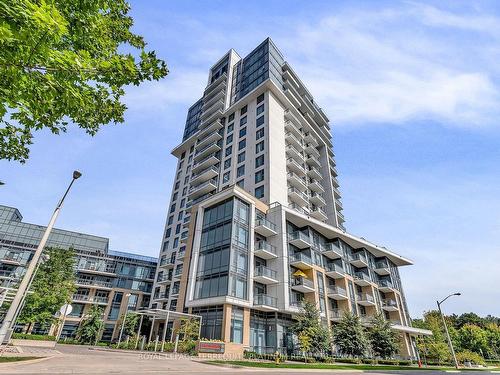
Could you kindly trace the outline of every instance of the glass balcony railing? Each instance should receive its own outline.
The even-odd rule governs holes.
[[[358,293],[357,296],[358,301],[362,301],[373,302],[374,304],[375,300],[374,297],[372,295],[365,293]]]
[[[356,272],[354,275],[354,279],[357,280],[361,280],[369,282],[371,282],[371,279],[369,275],[363,272]]]
[[[264,294],[256,294],[258,295],[254,295],[254,305],[277,307],[277,298]]]
[[[293,262],[301,262],[309,264],[312,264],[312,260],[311,257],[303,253],[297,253],[290,256],[290,261]]]
[[[304,277],[293,277],[291,280],[291,286],[302,286],[314,289],[314,283],[310,280]]]
[[[276,225],[267,219],[266,218],[258,217],[255,220],[255,226],[264,226],[269,228],[274,231],[276,231]]]
[[[310,239],[309,234],[299,231],[294,231],[289,234],[289,239],[290,241],[295,240],[300,240],[310,243]]]
[[[255,268],[254,276],[268,277],[269,278],[276,280],[277,278],[277,273],[276,271],[264,266],[259,266]]]
[[[256,241],[255,244],[255,250],[262,250],[267,251],[273,254],[276,254],[276,246],[274,246],[270,244],[266,241],[260,240],[262,241]]]

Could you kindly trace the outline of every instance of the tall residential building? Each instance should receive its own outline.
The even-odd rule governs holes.
[[[178,161],[168,216],[163,238],[151,307],[182,311],[203,316],[202,337],[224,340],[227,350],[237,353],[246,348],[259,352],[292,352],[295,339],[289,329],[304,300],[315,302],[320,311],[323,324],[334,328],[344,311],[353,311],[368,325],[370,317],[381,311],[401,335],[401,356],[415,357],[413,336],[424,333],[412,327],[397,267],[413,264],[410,260],[345,231],[340,192],[328,118],[271,40],[267,39],[243,59],[232,49],[210,69],[206,88],[202,97],[189,109],[182,141],[172,152]]]
[[[75,267],[77,289],[73,296],[72,311],[66,319],[62,332],[62,337],[73,337],[82,318],[89,310],[94,303],[103,309],[104,326],[101,341],[110,341],[120,333],[117,322],[126,310],[138,310],[149,306],[154,275],[157,264],[157,258],[109,250],[109,239],[107,238],[58,229],[53,229],[46,246],[66,249],[73,248],[76,254]],[[42,226],[23,222],[21,214],[18,209],[0,205],[0,290],[4,287],[15,287],[25,272],[46,228]],[[35,324],[32,333],[44,334],[53,333],[54,327]],[[0,303],[0,321],[2,321],[4,312]],[[23,326],[17,326],[16,330],[22,330]]]

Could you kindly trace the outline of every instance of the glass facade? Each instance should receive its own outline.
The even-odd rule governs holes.
[[[193,106],[192,105],[188,111],[183,138],[183,142],[192,135],[197,132],[200,124],[200,117],[202,113],[203,99],[199,99]]]

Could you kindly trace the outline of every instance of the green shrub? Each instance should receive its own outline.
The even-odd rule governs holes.
[[[341,363],[356,364],[360,364],[361,362],[361,360],[357,358],[348,358],[340,357],[334,359],[334,362]]]
[[[13,339],[35,340],[54,341],[56,340],[55,336],[45,335],[32,334],[18,333],[13,333],[12,336]]]
[[[484,365],[486,364],[483,357],[480,355],[474,352],[468,350],[464,350],[464,351],[459,352],[456,354],[457,360],[459,363],[463,364],[466,362],[471,362],[472,364],[479,365]]]
[[[196,342],[191,340],[185,340],[187,341],[182,341],[178,343],[178,345],[177,352],[187,354],[193,356],[197,354],[196,347]]]

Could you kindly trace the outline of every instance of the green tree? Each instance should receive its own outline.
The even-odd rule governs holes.
[[[330,349],[331,339],[328,329],[321,325],[319,311],[314,303],[304,301],[301,312],[296,316],[296,320],[291,327],[291,331],[298,337],[300,349],[304,354],[311,353],[324,353]]]
[[[190,340],[194,341],[199,339],[200,325],[199,319],[189,318],[184,318],[180,320],[178,332],[182,341],[186,341]]]
[[[485,326],[485,330],[487,338],[489,351],[488,353],[488,357],[495,358],[500,358],[500,326],[494,323],[487,323]]]
[[[128,312],[125,318],[125,322],[123,331],[123,335],[126,336],[132,336],[135,334],[138,327],[140,317],[139,314],[132,312]],[[119,325],[121,328],[121,324],[123,320],[124,315],[123,314],[120,322]]]
[[[361,356],[365,354],[369,346],[365,331],[358,316],[350,312],[345,312],[339,323],[333,327],[333,342],[336,346],[339,352],[342,354],[355,357]]]
[[[76,332],[76,338],[80,343],[94,345],[99,338],[104,323],[102,318],[103,312],[101,308],[97,304],[93,304],[89,312],[84,317],[81,321],[79,326]]]
[[[458,330],[458,340],[459,346],[462,351],[466,350],[471,351],[477,353],[481,355],[487,354],[489,350],[488,343],[488,337],[486,331],[476,325],[467,323]]]
[[[49,325],[55,322],[54,314],[66,303],[70,303],[73,294],[75,290],[75,274],[74,269],[75,257],[75,253],[73,249],[47,248],[43,251],[44,256],[47,260],[40,264],[33,280],[30,290],[31,293],[27,295],[24,306],[17,321],[20,323],[28,324],[28,331],[32,324],[36,322],[42,325]]]
[[[454,319],[454,326],[456,329],[460,329],[462,327],[467,324],[470,324],[482,327],[483,326],[485,322],[483,318],[474,313],[470,312],[471,313],[466,313],[462,314]]]
[[[0,0],[0,159],[17,160],[23,162],[27,159],[35,130],[47,129],[55,135],[65,131],[69,123],[74,123],[91,135],[96,134],[102,124],[123,122],[126,108],[121,101],[126,85],[138,85],[147,80],[158,80],[167,75],[168,71],[165,62],[157,58],[154,51],[147,51],[144,39],[131,31],[133,20],[129,15],[130,5],[124,0],[77,1],[71,0]]]
[[[385,319],[383,315],[380,313],[372,318],[370,328],[368,331],[368,338],[372,350],[375,355],[382,358],[388,358],[394,355],[398,350],[397,335],[391,328],[390,322]]]

